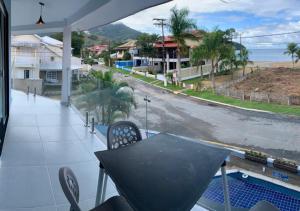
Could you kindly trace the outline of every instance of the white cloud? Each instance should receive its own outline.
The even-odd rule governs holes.
[[[289,34],[277,36],[272,36],[253,38],[246,38],[242,39],[242,43],[248,47],[251,48],[283,48],[290,42],[294,42],[298,43],[300,39],[300,33],[292,33],[294,34]],[[270,34],[274,34],[290,32],[300,32],[300,21],[294,21],[296,22],[291,22],[283,24],[272,25],[255,27],[256,28],[250,28],[243,31],[242,36],[246,37],[260,35]],[[235,41],[239,41],[238,39]]]
[[[236,11],[245,12],[253,14],[257,16],[266,17],[276,17],[285,16],[281,18],[300,17],[299,6],[299,0],[232,0],[224,0],[229,3],[225,3],[220,0],[175,0],[168,3],[151,8],[140,12],[136,14],[121,20],[123,23],[135,29],[140,30],[146,32],[155,32],[159,33],[159,29],[155,29],[152,24],[152,19],[158,17],[169,18],[170,10],[173,6],[177,5],[178,8],[187,7],[193,13],[201,14],[202,13],[211,13],[225,11]],[[290,16],[286,16],[287,13]],[[237,17],[231,17],[234,18],[239,18]]]
[[[205,26],[205,20],[201,14],[204,13],[227,12],[234,11],[252,14],[257,17],[261,17],[268,21],[269,25],[263,25],[252,28],[243,27],[243,36],[251,36],[264,34],[300,31],[300,21],[294,21],[296,20],[300,20],[300,11],[299,13],[300,0],[223,0],[229,3],[226,3],[220,0],[174,0],[174,1],[148,9],[126,18],[120,21],[132,28],[145,32],[161,34],[161,30],[153,25],[153,18],[169,18],[171,8],[176,5],[179,8],[187,7],[190,11],[192,17],[198,20],[198,22]],[[252,48],[259,47],[263,47],[268,48],[272,47],[279,48],[285,46],[287,42],[296,42],[300,40],[300,34],[293,34],[291,35],[277,36],[260,38],[244,39],[243,42],[247,46]],[[225,21],[232,22],[242,21],[244,18],[234,14],[228,16]],[[277,24],[275,20],[279,18],[286,21],[288,23]],[[216,22],[216,25],[221,24]]]

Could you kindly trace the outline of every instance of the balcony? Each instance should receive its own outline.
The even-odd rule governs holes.
[[[0,210],[69,210],[69,205],[61,189],[58,179],[58,169],[63,166],[68,166],[73,169],[78,178],[81,189],[80,196],[80,204],[83,210],[91,209],[94,205],[96,195],[96,191],[99,167],[99,164],[93,152],[106,149],[105,143],[105,136],[99,132],[95,135],[91,134],[89,128],[84,127],[84,122],[77,110],[72,107],[66,107],[61,105],[59,101],[39,96],[28,95],[18,91],[12,91],[12,95],[13,99],[11,109],[11,114],[9,122],[0,163],[0,186],[2,191],[0,193]],[[192,210],[194,211],[207,210],[223,210],[223,204],[215,202],[222,200],[222,192],[218,191],[216,184],[218,184],[218,176],[213,182],[199,201]],[[252,172],[244,171],[242,174],[233,170],[229,171],[233,176],[229,176],[229,190],[234,194],[243,190],[251,191],[248,186],[246,189],[240,181],[234,181],[238,175],[248,174]],[[112,181],[108,179],[108,185],[106,193],[106,198],[119,194],[118,193]],[[270,199],[276,196],[269,193]],[[240,199],[239,205],[241,205],[244,199]],[[233,203],[236,204],[239,202],[233,199]],[[287,200],[295,200],[292,198],[287,198]],[[233,208],[233,210],[246,210]],[[237,191],[236,187],[242,188]],[[267,177],[259,177],[264,179]]]
[[[14,59],[14,66],[17,67],[33,68],[38,66],[39,64],[37,58],[30,56],[15,56]]]
[[[77,176],[81,189],[80,197],[81,201],[80,203],[83,210],[87,210],[93,208],[95,201],[99,168],[99,164],[93,152],[106,149],[104,142],[105,138],[101,133],[94,135],[89,132],[89,128],[84,127],[84,123],[77,111],[69,107],[62,106],[59,101],[39,96],[27,95],[25,93],[17,91],[12,91],[12,95],[13,99],[11,109],[11,114],[8,126],[0,162],[0,210],[50,210],[52,211],[69,210],[69,205],[61,189],[58,179],[58,169],[63,166],[70,166]],[[106,198],[116,195],[118,195],[113,183],[109,180],[106,194]],[[195,210],[202,210],[196,205]]]
[[[93,207],[95,199],[97,179],[99,168],[93,152],[105,148],[103,142],[96,136],[90,134],[88,129],[83,126],[83,122],[78,114],[71,108],[61,106],[59,101],[37,96],[36,98],[18,91],[12,91],[12,98],[11,113],[0,162],[0,210],[68,210],[68,204],[59,184],[58,177],[58,168],[62,166],[70,166],[76,173],[81,184],[81,202],[82,208],[86,210]],[[108,191],[108,195],[114,195],[117,193],[112,185]]]

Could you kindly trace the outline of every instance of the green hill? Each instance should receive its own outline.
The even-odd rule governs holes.
[[[99,37],[107,40],[108,39],[115,42],[121,42],[125,41],[129,39],[135,39],[142,33],[129,27],[121,23],[117,23],[115,24],[110,24],[100,27],[94,29],[89,31],[91,36],[101,36]]]

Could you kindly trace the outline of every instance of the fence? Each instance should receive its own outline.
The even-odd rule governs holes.
[[[202,76],[201,75],[201,67],[198,68],[198,71],[196,66],[192,66],[194,67],[182,68],[181,69],[181,80],[186,80],[194,78]],[[203,65],[202,68],[203,76],[209,75],[211,70],[211,66],[209,65]],[[171,72],[176,71],[176,69],[172,69],[174,70],[169,70],[168,73],[173,73]]]
[[[220,95],[223,95],[238,99],[245,100],[253,101],[270,103],[274,103],[290,105],[300,105],[300,96],[291,96],[283,95],[272,93],[250,92],[246,92],[242,90],[237,90],[233,88],[227,87],[229,88],[220,88],[220,87],[216,89],[216,93]]]

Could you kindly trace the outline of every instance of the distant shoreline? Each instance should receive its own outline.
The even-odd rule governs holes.
[[[280,67],[291,68],[293,67],[292,62],[293,61],[275,61],[277,62],[271,61],[253,61],[253,64],[249,64],[248,67],[257,67],[255,66],[264,67],[278,68]],[[298,68],[300,68],[300,62],[296,63],[295,62],[295,67]]]

